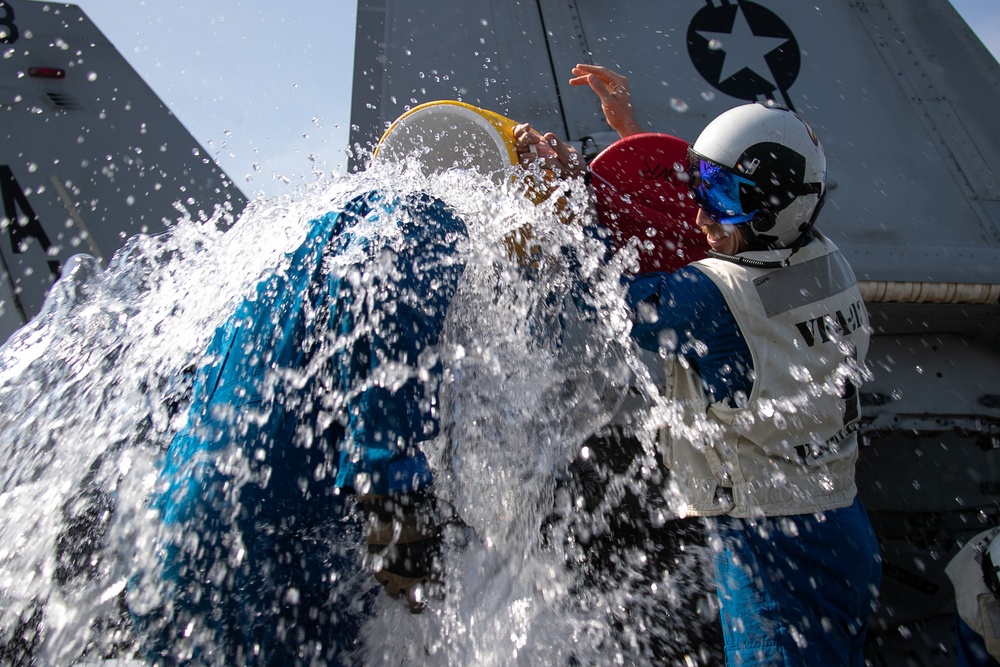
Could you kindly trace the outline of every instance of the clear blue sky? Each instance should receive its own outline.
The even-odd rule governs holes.
[[[69,0],[83,10],[204,147],[249,196],[280,194],[303,182],[317,165],[321,171],[344,171],[348,143],[356,0],[117,0]],[[275,174],[292,179],[291,186],[275,179]]]
[[[189,130],[249,196],[281,194],[309,179],[314,168],[327,173],[345,169],[349,127],[356,0],[199,0],[77,0],[73,3],[82,8]],[[991,50],[1000,60],[1000,0],[951,0],[953,4]],[[289,178],[288,185],[275,176]]]

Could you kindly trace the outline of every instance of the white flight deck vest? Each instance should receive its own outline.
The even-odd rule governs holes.
[[[661,452],[671,472],[674,509],[679,515],[754,517],[808,513],[850,506],[856,494],[854,475],[857,456],[858,386],[866,373],[863,366],[870,339],[868,318],[854,273],[836,246],[816,231],[813,240],[790,257],[789,266],[773,269],[753,268],[711,258],[691,264],[718,285],[744,336],[753,359],[753,383],[750,397],[739,397],[735,406],[726,401],[709,404],[698,377],[680,355],[667,360],[666,393],[679,412],[661,434]],[[739,256],[763,261],[783,261],[789,251],[742,252]]]

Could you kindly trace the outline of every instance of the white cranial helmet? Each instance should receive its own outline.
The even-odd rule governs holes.
[[[793,246],[814,223],[825,196],[826,166],[825,152],[813,129],[794,112],[779,106],[756,103],[737,107],[720,115],[705,128],[691,149],[692,193],[704,211],[721,224],[740,224],[759,245],[777,248]]]

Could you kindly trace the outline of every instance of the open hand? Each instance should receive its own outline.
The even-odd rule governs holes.
[[[609,125],[622,137],[644,132],[635,117],[627,77],[601,66],[586,64],[577,64],[572,71],[575,76],[568,81],[572,86],[589,85],[601,100],[602,110]]]

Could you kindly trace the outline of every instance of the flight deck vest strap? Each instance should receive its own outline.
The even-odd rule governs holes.
[[[671,426],[668,465],[672,466],[685,514],[776,515],[832,510],[850,505],[855,496],[854,469],[857,456],[856,426],[860,418],[858,392],[869,342],[868,317],[852,270],[836,246],[817,233],[814,240],[791,256],[789,266],[775,269],[753,268],[714,258],[694,263],[720,289],[747,342],[753,360],[754,380],[751,394],[735,406],[726,401],[708,404],[700,385],[692,380],[693,372],[679,359],[671,360],[671,392],[687,409],[684,424]],[[775,252],[750,252],[741,256],[769,261]]]

